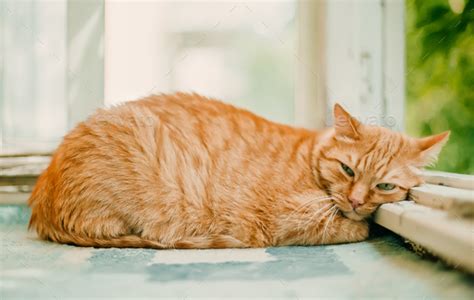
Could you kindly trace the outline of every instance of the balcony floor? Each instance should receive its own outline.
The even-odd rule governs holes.
[[[22,206],[0,206],[0,230],[1,242],[0,265],[0,299],[7,299],[16,297],[27,298],[108,297],[224,297],[228,296],[245,297],[274,297],[293,298],[316,297],[357,298],[425,298],[474,299],[474,277],[462,272],[448,268],[441,263],[421,258],[406,248],[402,240],[389,232],[381,231],[365,242],[342,245],[307,247],[289,247],[258,249],[199,250],[102,249],[82,248],[40,241],[32,233],[27,233],[26,226],[29,216],[29,209]]]

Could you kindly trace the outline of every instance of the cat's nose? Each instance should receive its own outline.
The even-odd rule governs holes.
[[[349,199],[351,203],[353,209],[355,209],[359,207],[359,206],[363,204],[363,199],[358,198],[354,197],[349,197]]]

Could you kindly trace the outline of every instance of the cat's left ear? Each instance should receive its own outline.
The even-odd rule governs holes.
[[[334,125],[336,132],[336,138],[340,137],[349,139],[354,140],[358,139],[360,136],[361,123],[352,116],[346,111],[342,107],[342,106],[337,103],[334,106]]]
[[[448,140],[449,139],[450,131],[446,131],[439,134],[417,139],[416,143],[420,152],[419,157],[419,162],[421,166],[426,166],[431,165],[435,163],[441,150]]]

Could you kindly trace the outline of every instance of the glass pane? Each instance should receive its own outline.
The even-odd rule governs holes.
[[[111,104],[139,97],[153,92],[157,93],[179,91],[197,92],[204,95],[218,98],[248,109],[276,121],[290,123],[294,122],[294,69],[297,37],[295,19],[296,1],[268,1],[246,3],[225,1],[217,2],[188,1],[180,2],[169,1],[148,3],[138,2],[113,3],[108,8],[109,17],[108,30],[114,44],[123,45],[120,49],[112,48],[106,50],[106,56],[111,55],[112,61],[109,65],[109,97],[106,96],[107,103]],[[124,58],[132,52],[139,56],[133,62],[112,58],[121,51],[125,52],[120,56]],[[130,46],[130,39],[150,49],[155,49],[152,54]],[[123,28],[122,19],[126,15],[133,28]],[[119,76],[113,64],[123,64],[122,71]],[[150,57],[147,61],[140,61],[142,52]],[[145,39],[150,30],[155,30],[150,39]],[[144,33],[143,37],[136,37],[137,33]],[[127,74],[123,70],[132,70]],[[132,85],[138,87],[133,91]],[[140,63],[144,67],[137,67]]]
[[[0,20],[1,42],[0,47],[2,63],[0,84],[1,142],[1,151],[8,151],[31,148],[35,149],[48,148],[57,143],[66,130],[67,122],[67,104],[65,100],[65,29],[66,5],[64,1],[48,1],[40,3],[36,1],[0,1],[1,16]]]

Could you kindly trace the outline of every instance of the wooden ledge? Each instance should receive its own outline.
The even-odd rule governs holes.
[[[463,189],[439,185],[425,184],[418,187],[412,188],[409,193],[409,199],[414,201],[419,204],[435,208],[449,211],[453,215],[464,217],[474,217],[474,190]]]
[[[474,176],[472,175],[451,173],[438,171],[432,171],[424,170],[422,175],[426,183],[438,185],[442,185],[457,188],[465,189],[474,190]]]
[[[440,257],[452,265],[456,267],[458,266],[474,274],[474,258],[473,254],[474,244],[473,231],[474,233],[474,221],[470,219],[461,218],[451,215],[446,211],[436,209],[417,204],[413,201],[403,201],[397,203],[383,204],[377,211],[374,217],[375,222],[388,229],[423,247],[435,255]]]

